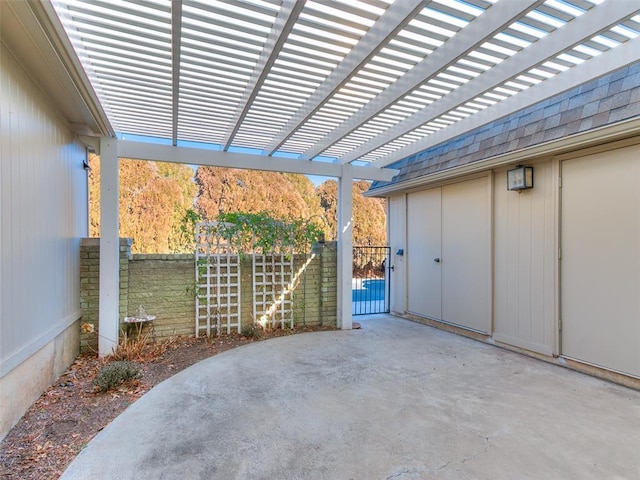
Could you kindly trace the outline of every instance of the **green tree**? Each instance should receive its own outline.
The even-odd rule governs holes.
[[[213,229],[220,236],[227,239],[231,245],[239,251],[248,252],[276,252],[280,251],[287,252],[291,249],[296,253],[308,252],[313,243],[319,240],[323,236],[323,231],[318,224],[303,218],[295,218],[277,219],[264,212],[257,213],[236,212],[232,213],[222,213],[217,218],[217,224]]]
[[[319,198],[321,207],[324,212],[325,223],[326,223],[329,231],[326,238],[329,240],[335,240],[337,236],[337,181],[333,180],[327,180],[316,188],[316,194]]]

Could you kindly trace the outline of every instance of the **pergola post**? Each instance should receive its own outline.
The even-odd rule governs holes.
[[[100,141],[100,264],[99,287],[99,339],[98,344],[100,357],[112,354],[118,343],[119,315],[119,194],[119,175],[118,168],[119,162],[117,150],[117,139],[104,137]]]
[[[352,237],[353,229],[352,217],[353,205],[352,193],[353,173],[351,165],[346,164],[342,166],[342,173],[338,180],[337,233],[337,323],[339,328],[349,331],[352,327],[352,275],[353,253],[353,241]]]

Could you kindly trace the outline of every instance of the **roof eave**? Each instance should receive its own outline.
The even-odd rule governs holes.
[[[20,59],[22,65],[34,81],[54,104],[74,132],[81,135],[98,136],[115,136],[114,130],[110,123],[50,2],[26,1],[24,2],[4,2],[2,20],[2,40]]]
[[[516,164],[561,154],[632,137],[640,135],[640,117],[635,117],[620,122],[532,146],[503,154],[494,156],[475,162],[443,170],[397,183],[386,185],[371,189],[364,194],[369,197],[384,197],[394,194],[401,193],[458,177],[469,175],[511,164]]]

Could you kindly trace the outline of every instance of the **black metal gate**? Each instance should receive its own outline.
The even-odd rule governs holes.
[[[390,247],[361,246],[353,246],[353,276],[352,287],[353,315],[362,315],[389,312],[390,276]]]

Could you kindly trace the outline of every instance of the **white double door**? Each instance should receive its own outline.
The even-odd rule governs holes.
[[[408,194],[407,201],[407,309],[410,313],[453,324],[484,333],[491,333],[491,230],[490,213],[491,185],[489,177],[484,177]]]

